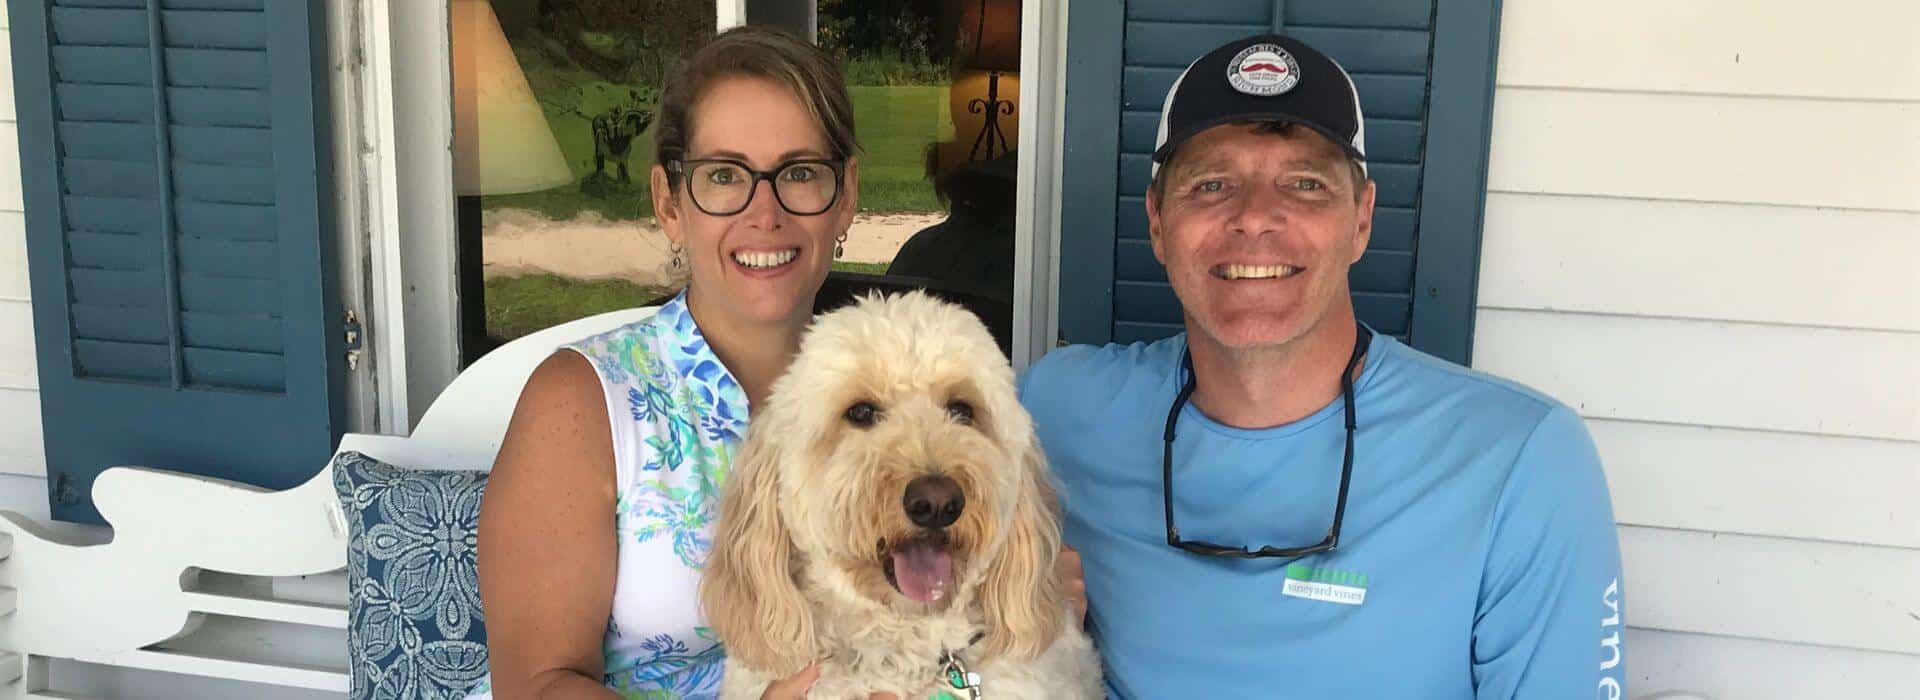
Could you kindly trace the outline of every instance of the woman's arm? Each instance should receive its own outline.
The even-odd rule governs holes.
[[[533,372],[519,398],[485,493],[479,523],[479,581],[485,614],[494,696],[504,699],[614,699],[618,696],[602,684],[603,646],[616,578],[615,473],[610,427],[604,394],[595,371],[584,357],[564,350],[547,359]]]

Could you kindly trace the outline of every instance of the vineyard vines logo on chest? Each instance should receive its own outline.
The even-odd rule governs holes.
[[[1233,88],[1242,93],[1259,96],[1277,96],[1290,90],[1299,82],[1299,68],[1296,59],[1277,44],[1263,43],[1250,46],[1238,53],[1228,66],[1228,81]]]
[[[1285,579],[1281,593],[1286,596],[1318,601],[1358,606],[1364,604],[1367,590],[1367,576],[1363,573],[1291,563],[1285,570]]]

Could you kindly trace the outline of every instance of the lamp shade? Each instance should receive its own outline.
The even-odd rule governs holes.
[[[1022,16],[1022,0],[966,0],[960,18],[961,44],[959,56],[964,68],[1006,72],[1019,71]]]
[[[574,179],[549,125],[515,57],[491,5],[485,0],[450,0],[450,18],[453,89],[454,185],[458,195],[493,195],[522,193],[548,189],[569,183]]]

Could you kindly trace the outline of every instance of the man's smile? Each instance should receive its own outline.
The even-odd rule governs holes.
[[[1210,269],[1210,274],[1217,279],[1230,280],[1247,280],[1284,279],[1301,272],[1303,268],[1290,265],[1253,265],[1236,263],[1217,265]]]

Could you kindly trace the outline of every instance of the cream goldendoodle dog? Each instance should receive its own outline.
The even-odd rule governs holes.
[[[746,442],[723,489],[720,521],[702,580],[702,606],[727,650],[722,696],[757,699],[768,684],[820,660],[822,673],[809,698],[865,698],[872,692],[890,692],[905,700],[933,697],[1054,698],[1099,697],[1100,685],[1096,655],[1062,597],[1052,569],[1061,544],[1056,505],[1030,419],[1016,399],[1010,368],[979,319],[955,306],[917,293],[866,300],[818,318],[764,408],[756,406]]]

